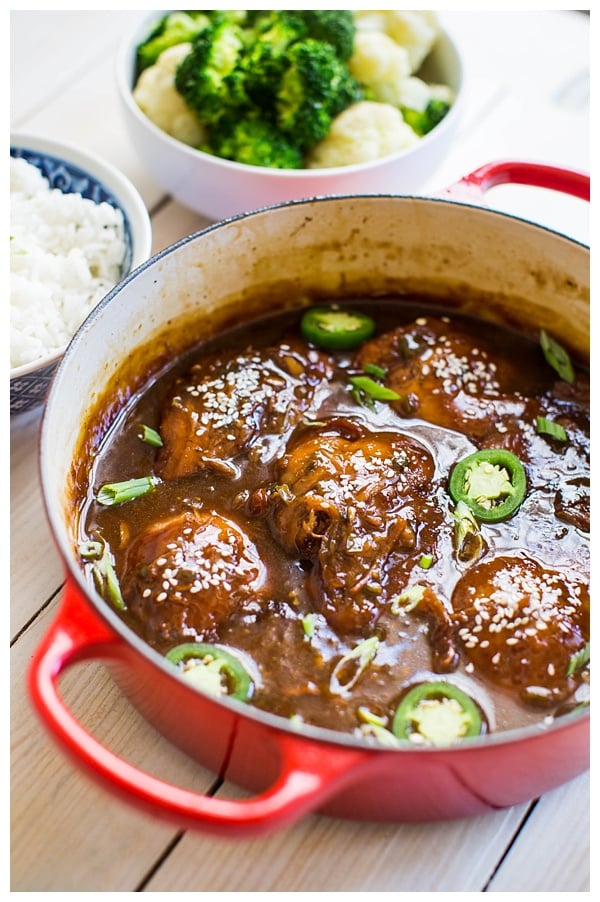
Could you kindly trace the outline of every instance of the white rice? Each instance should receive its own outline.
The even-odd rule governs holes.
[[[58,189],[52,189],[38,168],[21,158],[11,158],[11,215],[10,219],[11,303],[11,368],[30,363],[63,349],[90,310],[120,280],[126,249],[123,216],[120,210],[105,202],[98,204],[77,194],[64,194]]]

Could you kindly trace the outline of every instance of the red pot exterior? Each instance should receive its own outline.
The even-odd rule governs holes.
[[[494,741],[433,750],[393,750],[359,747],[347,738],[315,729],[307,736],[291,731],[274,719],[202,696],[147,656],[135,641],[126,642],[101,616],[85,593],[69,580],[60,612],[36,653],[29,675],[31,696],[46,725],[67,754],[104,787],[156,817],[187,827],[238,838],[270,833],[316,811],[343,818],[392,822],[429,822],[484,814],[535,798],[589,768],[589,717],[572,718],[548,732],[499,737]],[[103,747],[80,726],[60,700],[55,683],[64,668],[87,657],[103,658],[122,692],[159,732],[211,771],[255,793],[248,801],[217,800],[170,785],[127,764]]]
[[[589,340],[589,253],[584,247],[533,225],[458,202],[396,197],[326,199],[292,204],[226,222],[190,238],[156,257],[108,297],[69,348],[51,390],[42,427],[41,473],[47,511],[67,573],[67,589],[59,615],[36,654],[29,673],[31,695],[44,723],[73,759],[112,791],[162,818],[219,834],[246,836],[273,831],[313,810],[356,819],[395,821],[428,821],[478,815],[532,799],[585,771],[589,765],[589,715],[574,714],[550,726],[482,738],[448,749],[384,749],[347,736],[313,728],[299,732],[278,718],[229,700],[217,701],[198,693],[178,678],[85,586],[74,551],[70,464],[81,445],[81,423],[89,424],[89,409],[116,362],[123,359],[122,334],[137,334],[132,325],[137,311],[140,348],[169,319],[203,304],[210,315],[220,308],[229,310],[237,291],[237,318],[256,312],[247,289],[278,283],[277,303],[305,283],[309,298],[320,285],[323,292],[364,291],[374,280],[382,288],[433,288],[451,309],[461,292],[490,302],[484,314],[496,319],[502,310],[510,323],[557,328],[575,355],[585,359]],[[91,656],[105,659],[117,684],[137,708],[163,735],[214,772],[256,794],[243,803],[210,798],[167,785],[121,761],[89,736],[64,707],[57,690],[58,674],[72,663]],[[290,263],[284,251],[295,247]],[[445,277],[449,290],[439,292]],[[330,232],[338,222],[336,241]]]

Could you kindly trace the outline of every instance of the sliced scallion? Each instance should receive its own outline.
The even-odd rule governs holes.
[[[313,613],[309,613],[303,616],[301,621],[304,634],[307,638],[312,638],[315,633],[315,625],[316,615]]]
[[[159,433],[153,428],[143,424],[141,427],[140,439],[145,443],[155,447],[163,447],[163,442]]]
[[[382,727],[386,726],[388,722],[388,718],[385,716],[377,715],[365,706],[358,706],[357,713],[360,720],[365,723],[375,725]]]
[[[379,644],[379,640],[375,635],[360,642],[349,652],[340,659],[333,670],[330,680],[330,692],[343,695],[349,692],[376,655]],[[348,678],[344,679],[347,672]]]
[[[148,493],[154,489],[156,483],[153,477],[140,477],[117,483],[112,483],[106,484],[100,488],[95,499],[101,504],[107,506],[128,502]]]
[[[372,737],[381,745],[391,747],[398,747],[400,742],[387,727],[388,718],[378,716],[362,705],[357,712],[358,718],[362,723],[360,729],[361,734],[367,738]]]
[[[78,549],[82,558],[93,561],[92,568],[92,574],[98,590],[103,597],[119,610],[124,610],[126,606],[121,591],[108,546],[104,542],[94,541],[87,541],[80,544]]]
[[[107,553],[104,559],[105,588],[107,599],[114,607],[120,610],[124,610],[126,606],[122,595],[119,582],[111,560]]]
[[[397,614],[401,612],[409,612],[416,608],[423,598],[425,591],[425,586],[418,584],[410,586],[393,600],[390,609],[392,614]]]
[[[419,561],[419,566],[423,569],[428,569],[432,566],[433,562],[433,556],[430,554],[423,554]]]
[[[559,424],[545,417],[536,417],[536,425],[537,433],[543,435],[547,435],[559,441],[566,441],[568,437],[564,428]]]
[[[366,375],[351,376],[349,380],[354,390],[358,392],[361,396],[363,395],[375,400],[386,401],[401,400],[401,396],[397,393]]]
[[[569,677],[585,668],[590,660],[590,643],[588,642],[583,648],[571,655],[569,665],[567,671],[567,677]]]
[[[363,369],[365,373],[376,378],[377,379],[382,380],[386,378],[387,374],[387,370],[375,364],[371,363],[366,363]]]
[[[453,515],[454,523],[454,547],[458,561],[467,564],[474,563],[486,549],[486,544],[481,534],[478,523],[468,505],[462,500],[457,502]]]
[[[80,556],[85,559],[97,559],[101,557],[104,547],[102,543],[97,541],[89,540],[88,541],[81,543],[78,548]]]
[[[540,344],[546,360],[555,370],[561,378],[570,383],[574,383],[574,370],[568,352],[553,338],[543,328],[540,333]]]

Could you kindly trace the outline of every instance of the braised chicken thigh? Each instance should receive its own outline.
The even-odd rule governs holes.
[[[188,373],[178,380],[163,413],[160,430],[163,444],[157,463],[157,471],[163,479],[171,479],[209,469],[235,476],[238,472],[236,462],[240,455],[252,448],[256,454],[269,456],[303,415],[311,408],[320,387],[331,374],[332,368],[327,356],[316,350],[285,342],[273,348],[253,349],[237,354],[218,354],[195,364]]]
[[[138,625],[139,632],[149,640],[159,635],[162,641],[179,640],[186,636],[211,638],[233,612],[256,602],[265,579],[265,567],[254,544],[235,521],[213,511],[200,511],[192,509],[152,523],[140,532],[128,548],[121,578],[122,591],[128,600],[128,608]]]
[[[382,608],[396,594],[398,582],[405,582],[423,554],[433,552],[436,532],[444,518],[429,496],[435,464],[427,448],[399,433],[366,433],[356,428],[352,437],[325,428],[307,433],[282,459],[269,511],[274,536],[287,552],[313,564],[309,584],[317,610],[321,610],[330,624],[343,633],[364,633],[375,623]],[[340,427],[351,433],[353,427],[344,424]]]
[[[472,440],[483,443],[493,433],[495,446],[508,431],[520,433],[519,423],[533,419],[539,403],[533,396],[522,393],[523,385],[520,361],[501,352],[486,337],[486,329],[475,329],[471,323],[430,316],[419,318],[369,341],[357,353],[353,364],[359,369],[374,363],[387,371],[386,384],[401,397],[391,404],[400,416],[418,417],[431,423],[464,433]],[[541,367],[530,366],[527,379],[533,379],[536,391],[549,381]]]

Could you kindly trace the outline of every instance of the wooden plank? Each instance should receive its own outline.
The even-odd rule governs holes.
[[[98,65],[103,59],[112,58],[123,34],[132,30],[145,15],[144,11],[92,11],[72,10],[68,13],[48,10],[11,10],[10,23],[11,57],[11,116],[13,125],[21,126],[23,119],[34,115],[42,109],[50,107],[60,94]]]
[[[174,201],[169,200],[166,204],[162,205],[152,217],[152,228],[153,238],[152,247],[153,253],[157,253],[170,245],[191,234],[205,228],[211,224],[211,220],[189,209]]]
[[[18,892],[41,891],[50,892],[135,890],[177,836],[177,828],[148,817],[117,799],[78,770],[47,736],[31,707],[26,691],[24,675],[33,651],[57,610],[54,602],[16,642],[11,654],[11,889]],[[123,697],[104,668],[96,662],[75,666],[61,681],[61,692],[78,719],[108,747],[140,768],[201,792],[207,792],[215,776],[187,757],[156,733]]]
[[[16,98],[12,94],[11,129],[37,134],[75,144],[100,156],[120,169],[135,185],[150,209],[164,197],[164,192],[143,169],[129,139],[117,87],[115,67],[118,47],[124,34],[133,29],[143,16],[140,12],[121,13],[112,11],[108,13],[97,12],[45,13],[36,25],[37,12],[13,13],[11,20],[11,42],[12,86],[23,86]],[[34,84],[29,84],[32,72],[28,29],[32,26],[38,47],[40,29],[45,37],[41,59],[36,61]],[[41,102],[36,102],[29,96],[38,87]],[[59,34],[58,44],[54,45],[47,35]],[[65,69],[56,66],[56,59],[66,60]],[[90,35],[95,35],[90,50],[86,42]],[[40,71],[48,71],[48,79],[39,78]]]
[[[262,839],[231,842],[187,833],[145,888],[150,891],[211,892],[364,892],[423,891],[481,892],[526,812],[527,806],[523,805],[487,816],[451,822],[405,825],[361,823],[314,815],[280,833]],[[244,794],[226,786],[227,797],[243,798]]]
[[[590,774],[587,773],[547,794],[538,802],[488,887],[490,892],[515,892],[519,891],[542,892],[590,892]]]
[[[63,568],[51,535],[40,493],[38,467],[38,436],[40,421],[40,410],[11,418],[11,495],[10,522],[11,546],[11,635],[15,635],[59,588],[63,579]]]

